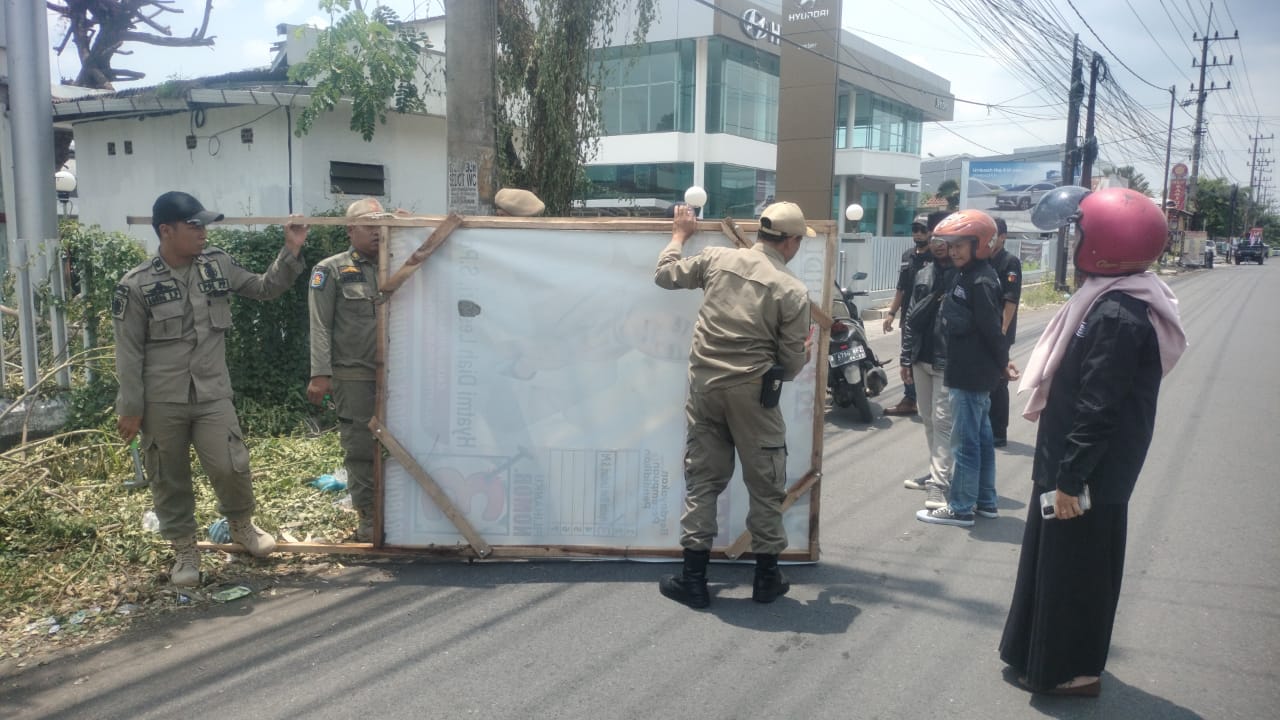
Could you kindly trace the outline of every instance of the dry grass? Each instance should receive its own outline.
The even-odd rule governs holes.
[[[128,450],[104,430],[83,430],[30,442],[0,453],[0,661],[21,663],[32,651],[72,645],[109,634],[139,615],[207,602],[209,594],[230,580],[266,587],[274,576],[291,573],[328,560],[282,556],[252,563],[220,553],[204,556],[205,581],[201,588],[179,593],[166,580],[171,557],[167,541],[143,528],[142,518],[152,505],[149,491],[127,491],[121,483],[134,477]],[[354,527],[354,515],[334,504],[342,494],[322,493],[305,483],[340,466],[341,453],[336,432],[314,437],[278,437],[249,439],[259,524],[281,536],[341,539]],[[193,456],[197,480],[197,521],[203,530],[217,518],[216,501]]]

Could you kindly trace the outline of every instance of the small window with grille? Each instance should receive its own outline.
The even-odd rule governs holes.
[[[385,170],[383,165],[330,161],[330,182],[331,192],[339,194],[385,196]]]

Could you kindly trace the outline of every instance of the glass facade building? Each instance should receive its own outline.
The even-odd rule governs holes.
[[[601,65],[602,133],[586,173],[592,185],[580,205],[583,214],[659,215],[691,185],[701,185],[709,195],[702,217],[753,219],[776,197],[783,42],[779,35],[798,14],[828,12],[835,0],[820,0],[800,6],[775,0],[715,0],[714,7],[677,0],[662,0],[665,9],[650,30],[648,44],[628,45],[629,36],[619,30],[594,57]],[[923,122],[951,119],[953,102],[948,81],[847,31],[837,31],[842,61],[828,77],[796,78],[798,97],[821,85],[835,95],[830,219],[841,218],[844,206],[857,201],[865,207],[863,221],[838,223],[844,234],[908,235],[918,189]],[[797,127],[810,124],[804,107],[786,110],[800,115]],[[912,94],[901,90],[900,82],[917,89]]]
[[[668,132],[692,132],[694,108],[695,39],[651,43],[642,47],[607,48],[598,52],[603,86],[601,93],[602,122],[605,135]]]

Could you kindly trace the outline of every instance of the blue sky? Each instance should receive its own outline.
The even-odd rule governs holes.
[[[1280,67],[1280,2],[1271,0],[1215,0],[1214,28],[1226,35],[1239,28],[1241,40],[1213,44],[1214,54],[1235,56],[1233,67],[1210,70],[1209,78],[1221,85],[1232,79],[1234,90],[1211,93],[1206,104],[1210,135],[1202,170],[1247,184],[1250,135],[1280,134],[1280,95],[1271,81]],[[844,0],[843,23],[847,29],[950,80],[956,98],[1031,108],[1066,93],[1064,88],[1031,88],[1011,76],[957,22],[948,9],[953,0]],[[1210,0],[1070,0],[1107,45],[1135,72],[1159,86],[1177,85],[1180,100],[1190,96],[1189,84],[1199,76],[1190,63],[1196,48],[1190,36],[1194,24],[1203,27]],[[315,0],[216,0],[208,33],[217,37],[215,47],[178,49],[133,45],[134,56],[120,59],[119,66],[148,73],[142,84],[156,84],[172,77],[196,77],[267,65],[278,23],[327,23]],[[943,128],[926,124],[922,151],[940,156],[965,152],[980,155],[1022,147],[1062,142],[1066,124],[1057,108],[1018,112],[1051,119],[1028,119],[958,102],[955,121]],[[1112,73],[1121,86],[1158,117],[1167,119],[1169,94],[1144,85],[1113,61]],[[176,0],[186,14],[162,16],[177,35],[188,34],[200,23],[203,0]],[[404,18],[442,14],[443,0],[383,0]],[[1099,48],[1101,44],[1076,16],[1067,0],[1053,3],[1086,44]],[[73,49],[50,59],[54,77],[74,76],[78,68]],[[1103,153],[1110,159],[1126,165],[1123,142],[1115,142]],[[1189,138],[1190,117],[1179,109],[1174,122],[1182,138]],[[1162,167],[1137,165],[1157,187]],[[51,45],[63,35],[50,16]]]

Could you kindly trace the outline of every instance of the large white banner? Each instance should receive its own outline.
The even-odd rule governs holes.
[[[669,233],[460,227],[391,300],[388,313],[387,426],[491,545],[635,548],[678,549],[684,488],[683,463],[688,351],[702,291],[666,291],[652,282],[657,256],[669,239]],[[384,476],[386,544],[413,548],[465,542],[400,463],[388,459]],[[799,378],[786,386],[782,401],[788,427],[788,487],[810,470],[813,436],[815,363],[811,362]],[[728,545],[743,531],[748,498],[738,474],[720,501],[718,548]],[[826,239],[807,241],[789,267],[808,284],[814,301],[821,301]],[[785,514],[791,550],[808,550],[809,504],[807,496]],[[390,247],[393,271],[426,237],[432,228],[394,228]],[[685,246],[688,255],[710,243],[727,240],[705,231]]]

